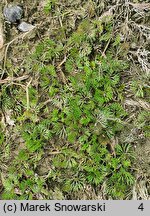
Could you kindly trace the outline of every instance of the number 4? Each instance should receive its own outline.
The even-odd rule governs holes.
[[[139,210],[143,211],[144,209],[143,203],[141,203],[138,208]]]

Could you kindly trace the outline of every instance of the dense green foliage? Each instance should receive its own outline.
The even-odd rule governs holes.
[[[32,76],[32,80],[27,90],[23,85],[2,86],[2,97],[3,109],[10,109],[14,111],[12,117],[15,121],[15,125],[13,129],[21,139],[20,143],[23,143],[23,147],[18,148],[12,159],[8,170],[7,177],[2,176],[2,180],[4,188],[2,199],[55,199],[76,198],[77,191],[84,191],[88,185],[94,188],[97,194],[105,184],[105,193],[107,198],[118,199],[125,199],[134,183],[132,165],[134,162],[134,155],[130,143],[115,142],[115,138],[128,127],[128,123],[123,120],[129,115],[122,105],[124,98],[125,85],[123,84],[121,74],[129,68],[129,64],[122,56],[123,52],[121,48],[120,35],[113,32],[113,22],[111,18],[106,16],[104,20],[89,19],[87,18],[80,22],[76,30],[71,33],[66,39],[63,34],[55,34],[56,37],[51,39],[47,37],[37,44],[33,52],[24,60],[24,66]],[[144,131],[146,136],[148,136],[147,115],[146,111],[139,114],[137,119],[137,123]],[[9,159],[11,142],[7,141],[6,147],[4,133],[0,133],[0,148],[5,150],[5,156]],[[45,13],[49,14],[55,4],[54,0],[49,2],[45,7]],[[130,86],[138,96],[142,96],[142,90],[137,90],[138,86],[137,81]],[[45,162],[45,158],[47,161],[45,166],[40,172],[40,168]],[[10,70],[15,71],[18,70],[12,66]],[[53,196],[56,190],[57,195]],[[102,53],[98,49],[105,51]]]

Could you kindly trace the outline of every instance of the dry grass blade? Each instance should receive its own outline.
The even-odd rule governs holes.
[[[3,24],[2,19],[2,14],[1,16],[2,12],[2,7],[0,4],[0,60],[2,58],[3,54],[1,51],[1,49],[2,49],[4,45],[4,40],[3,29],[3,25],[2,22]]]
[[[17,78],[13,77],[8,77],[3,80],[0,80],[0,84],[5,84],[11,82],[17,81],[21,81],[25,80],[30,76],[26,75],[24,75],[20,77],[15,77]]]
[[[129,2],[129,5],[131,5],[135,8],[141,10],[150,9],[150,3],[142,3],[140,4],[136,3],[138,4]]]
[[[27,32],[23,33],[20,35],[16,37],[8,43],[4,45],[6,45],[6,46],[4,58],[3,72],[1,76],[1,80],[2,79],[5,72],[6,67],[6,63],[8,50],[11,44],[20,39],[22,39],[22,40],[27,36],[31,33],[30,32],[34,30],[37,26],[34,27],[34,28]]]
[[[142,100],[135,101],[131,99],[126,99],[125,101],[125,105],[134,106],[141,107],[146,110],[150,111],[150,104],[149,103]]]
[[[1,26],[1,23],[0,26],[0,49],[2,49],[4,44],[3,34]]]

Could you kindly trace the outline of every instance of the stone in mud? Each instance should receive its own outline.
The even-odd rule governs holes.
[[[24,22],[22,22],[18,25],[18,29],[23,32],[27,32],[33,29],[35,26],[32,25],[23,21]]]
[[[20,20],[23,14],[23,11],[21,7],[19,6],[10,6],[12,5],[5,7],[3,12],[4,14],[5,19],[11,23],[14,23]]]

